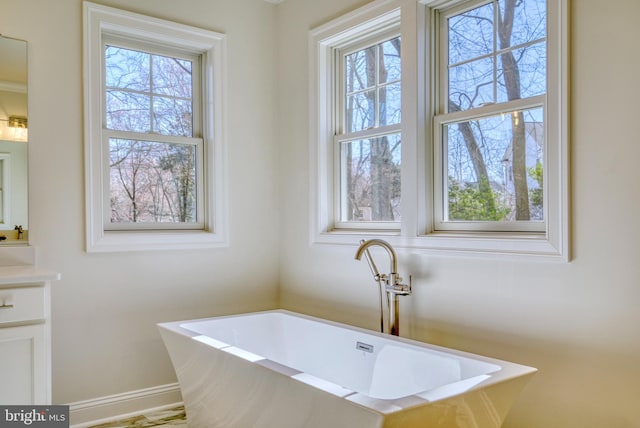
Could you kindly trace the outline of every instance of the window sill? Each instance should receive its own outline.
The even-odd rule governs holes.
[[[88,243],[87,248],[87,252],[121,252],[144,251],[181,250],[213,248],[220,248],[229,246],[227,237],[220,234],[202,231],[133,231],[129,232],[117,231],[105,231],[101,236]]]
[[[507,257],[568,262],[569,258],[566,250],[563,252],[563,245],[556,245],[542,233],[482,233],[440,232],[417,236],[405,236],[397,232],[362,231],[352,230],[341,230],[317,234],[312,240],[312,244],[329,245],[358,245],[361,239],[381,238],[387,241],[395,247],[410,250],[433,252],[440,254],[470,256]]]

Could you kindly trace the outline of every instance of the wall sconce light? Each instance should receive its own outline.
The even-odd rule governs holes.
[[[11,141],[19,141],[26,142],[28,139],[28,122],[27,117],[11,116],[7,119],[0,119],[0,121],[6,122],[6,124],[0,122],[0,139]]]
[[[8,120],[8,126],[14,128],[18,128],[27,129],[27,122],[28,124],[27,118],[24,117],[10,116]]]

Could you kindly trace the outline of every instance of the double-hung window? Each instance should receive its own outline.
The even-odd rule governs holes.
[[[315,127],[313,140],[317,143],[312,167],[318,172],[313,191],[317,205],[314,227],[319,227],[318,233],[344,233],[376,231],[382,232],[399,231],[401,219],[401,176],[402,126],[401,103],[402,79],[400,6],[396,1],[377,2],[371,6],[313,31],[311,37],[315,54],[312,70],[318,73],[311,97],[318,102],[311,105],[315,116],[311,123]]]
[[[468,2],[436,13],[438,44],[438,101],[434,127],[435,179],[435,230],[545,231],[544,179],[545,157],[545,129],[547,82],[547,51],[546,0],[483,0]]]
[[[336,86],[340,108],[334,140],[336,183],[335,193],[338,198],[336,205],[336,228],[398,228],[400,218],[401,126],[401,70],[400,66],[401,38],[396,34],[383,33],[351,46],[335,50],[336,60]]]
[[[312,241],[320,243],[355,244],[361,236],[382,236],[394,245],[427,250],[544,256],[568,260],[568,73],[567,0],[377,0],[311,31],[311,74],[312,210]]]
[[[424,238],[432,237],[444,247],[481,252],[527,254],[568,259],[568,65],[567,38],[568,8],[566,0],[467,0],[439,3],[427,9],[427,34],[432,43],[424,48],[432,57],[426,73],[431,89],[427,103],[430,107],[433,127],[424,140],[432,153],[432,189],[426,193],[432,210],[425,210],[426,224]],[[428,7],[435,2],[424,0]]]
[[[200,229],[204,227],[202,206],[203,194],[203,142],[199,107],[200,57],[168,51],[163,52],[150,46],[132,44],[125,40],[105,38],[104,53],[104,86],[105,120],[102,143],[109,151],[109,160],[108,201],[105,205],[105,228],[109,230],[154,229]]]
[[[85,2],[85,138],[87,194],[87,250],[92,251],[115,251],[188,248],[225,245],[226,240],[225,212],[223,96],[224,84],[224,36],[213,32]]]

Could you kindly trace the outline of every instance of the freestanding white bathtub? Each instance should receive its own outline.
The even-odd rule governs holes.
[[[517,395],[535,372],[535,368],[448,349],[281,310],[158,324],[178,377],[190,428],[234,427],[239,428],[320,428],[411,427],[466,428],[499,427]]]

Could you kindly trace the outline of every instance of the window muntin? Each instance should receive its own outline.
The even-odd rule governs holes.
[[[435,230],[545,231],[544,189],[546,93],[547,89],[546,32],[546,1],[540,0],[517,2],[513,0],[494,0],[489,2],[472,2],[453,9],[439,12],[440,38],[440,107],[435,119],[435,162],[443,165],[436,165],[435,190]]]
[[[158,52],[146,46],[107,39],[104,49],[104,81],[105,123],[102,137],[108,149],[109,174],[108,187],[105,191],[105,211],[105,229],[113,230],[144,229],[202,229],[204,225],[202,218],[203,178],[202,180],[204,142],[200,136],[198,98],[200,58],[179,53]]]
[[[378,36],[369,45],[337,50],[340,59],[337,68],[340,78],[340,120],[334,143],[337,160],[336,169],[338,173],[336,191],[337,198],[336,228],[398,228],[400,219],[401,125],[401,41],[399,36]]]

